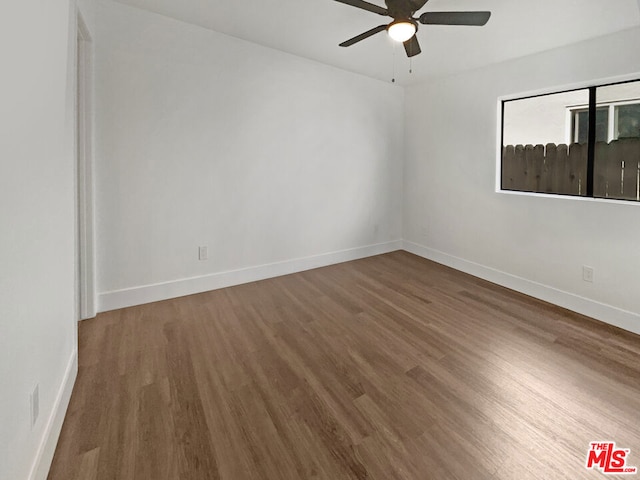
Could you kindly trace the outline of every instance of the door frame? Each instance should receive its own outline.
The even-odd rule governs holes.
[[[77,101],[76,106],[77,120],[76,127],[77,167],[76,174],[77,190],[76,194],[77,218],[78,297],[78,320],[96,317],[96,280],[94,195],[93,154],[93,60],[92,37],[80,11],[77,11],[77,81],[76,85]]]

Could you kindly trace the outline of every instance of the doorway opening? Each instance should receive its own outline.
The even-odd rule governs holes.
[[[96,315],[95,268],[94,206],[93,159],[93,112],[92,91],[93,79],[91,35],[82,16],[78,11],[77,22],[77,105],[76,131],[77,165],[76,171],[77,179],[76,205],[77,209],[77,270],[78,314],[79,320],[92,318]]]

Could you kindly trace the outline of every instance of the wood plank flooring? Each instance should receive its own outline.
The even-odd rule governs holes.
[[[436,264],[404,252],[389,254],[192,296],[105,313],[79,325],[79,373],[48,480],[143,480],[444,479],[607,479],[602,473],[584,468],[590,441],[609,440],[631,450],[628,465],[640,466],[640,337]]]

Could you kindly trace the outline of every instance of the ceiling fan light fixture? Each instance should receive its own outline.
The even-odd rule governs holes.
[[[417,30],[417,25],[413,22],[409,20],[396,20],[389,25],[387,29],[389,36],[394,40],[398,42],[404,42],[412,38],[415,34]]]

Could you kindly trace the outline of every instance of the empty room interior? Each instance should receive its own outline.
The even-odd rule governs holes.
[[[48,0],[12,0],[0,5],[2,120],[0,198],[0,480],[312,480],[434,480],[635,478],[640,458],[640,0],[507,2],[498,0]]]

